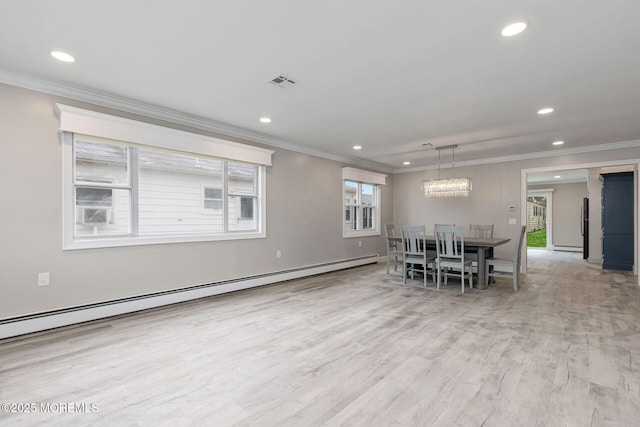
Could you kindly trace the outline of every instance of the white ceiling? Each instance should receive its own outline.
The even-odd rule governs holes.
[[[422,147],[427,140],[435,146],[457,144],[456,164],[506,156],[527,156],[640,139],[640,7],[637,0],[588,1],[578,0],[393,1],[366,0],[305,2],[300,0],[240,1],[186,0],[178,1],[0,0],[0,82],[44,81],[99,94],[153,106],[246,131],[250,139],[279,142],[357,162],[380,165],[385,171],[432,167],[437,159],[436,150]],[[526,20],[530,26],[524,33],[508,39],[499,35],[502,27],[516,20]],[[299,85],[285,90],[265,82],[281,72],[299,81]],[[59,63],[48,55],[53,48],[67,51],[79,58],[75,64]],[[551,105],[556,111],[548,116],[536,115],[537,109]],[[261,115],[273,118],[268,126],[258,122]],[[559,138],[566,142],[558,148],[550,144]],[[364,146],[359,152],[351,149],[355,144]]]
[[[566,183],[587,183],[589,172],[587,169],[574,169],[572,170],[563,170],[539,172],[529,172],[527,175],[527,183],[530,185],[553,184]]]

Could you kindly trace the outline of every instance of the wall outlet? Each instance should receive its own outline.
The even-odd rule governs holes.
[[[50,283],[50,274],[49,272],[45,272],[43,273],[39,273],[38,276],[38,286],[48,286]]]
[[[516,218],[509,218],[509,225],[516,225],[517,223],[517,222]]]
[[[281,258],[282,254],[281,250],[276,250],[276,258],[279,258],[277,259]]]
[[[362,241],[358,241],[358,247],[362,247]]]

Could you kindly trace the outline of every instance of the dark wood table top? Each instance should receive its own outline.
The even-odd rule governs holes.
[[[464,237],[465,247],[469,246],[486,247],[495,247],[504,244],[508,243],[511,239],[511,238],[504,237],[484,238],[474,237]],[[431,243],[435,243],[435,236],[431,235],[427,235],[425,238],[427,242]],[[401,242],[402,240],[401,236],[393,236],[388,239],[394,241]]]

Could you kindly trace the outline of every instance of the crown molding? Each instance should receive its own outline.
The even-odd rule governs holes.
[[[515,155],[486,158],[464,161],[456,161],[455,167],[472,166],[516,161],[560,156],[612,150],[628,148],[640,147],[640,140],[635,140],[625,141],[571,148],[553,150]],[[391,173],[396,174],[433,170],[438,170],[438,165],[430,165],[432,166],[397,169],[394,169]],[[451,165],[440,165],[441,169],[451,168]]]
[[[371,169],[382,172],[391,173],[392,169],[379,163],[339,156],[278,139],[266,134],[245,129],[206,118],[159,106],[142,102],[129,98],[118,96],[104,92],[60,82],[49,81],[0,69],[0,83],[6,84],[92,104],[134,114],[215,133],[224,136],[230,137],[326,159],[350,165]]]

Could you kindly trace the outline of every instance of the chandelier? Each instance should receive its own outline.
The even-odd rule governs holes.
[[[450,146],[436,147],[438,154],[438,179],[422,180],[425,197],[431,198],[454,197],[469,197],[472,189],[472,183],[470,178],[460,178],[440,179],[440,152],[444,149],[452,149],[452,174],[455,167],[455,149],[458,145],[448,145]]]

